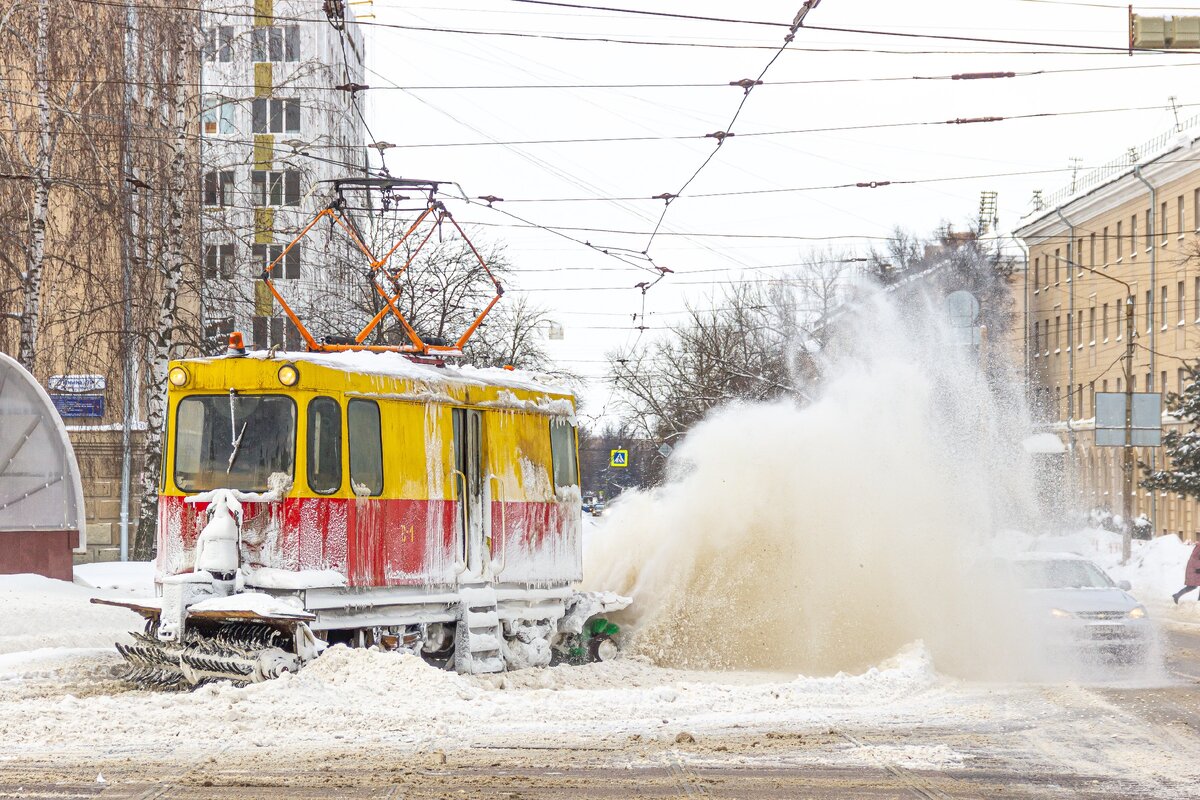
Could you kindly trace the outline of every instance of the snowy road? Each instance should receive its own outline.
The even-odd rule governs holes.
[[[458,692],[454,717],[466,726],[415,740],[417,722],[396,728],[389,722],[428,698],[397,696],[394,708],[376,707],[377,727],[364,726],[352,692],[338,698],[310,692],[312,728],[266,737],[249,717],[229,726],[229,707],[250,703],[259,690],[185,696],[180,713],[164,716],[165,698],[143,693],[111,693],[103,657],[87,656],[95,668],[67,691],[52,691],[27,675],[18,697],[0,697],[0,797],[207,798],[448,798],[452,797],[567,798],[671,797],[780,798],[1191,797],[1200,774],[1200,683],[1193,676],[1200,672],[1200,627],[1174,625],[1167,633],[1168,670],[1177,677],[1148,686],[999,686],[913,679],[902,663],[895,674],[853,684],[855,698],[865,694],[887,707],[869,710],[830,681],[796,694],[795,684],[731,682],[718,691],[692,674],[627,668],[610,679],[646,685],[620,690],[621,695],[645,694],[641,701],[616,709],[602,672],[582,667],[548,689],[519,681],[473,694],[457,676],[444,676]],[[486,706],[490,720],[463,718],[463,704]],[[266,694],[280,714],[287,698],[275,690]],[[552,707],[568,707],[578,723],[553,715]],[[519,721],[503,701],[515,702],[526,718]],[[215,729],[205,714],[223,716],[223,727]],[[341,672],[343,683],[354,682],[347,661]],[[768,700],[775,693],[788,701],[782,709]],[[38,714],[24,723],[19,705]],[[581,699],[602,706],[588,712]],[[721,696],[738,708],[720,708]],[[208,741],[203,733],[223,730]]]

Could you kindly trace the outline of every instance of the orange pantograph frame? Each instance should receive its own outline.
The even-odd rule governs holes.
[[[503,288],[467,235],[443,204],[437,201],[423,211],[398,241],[381,258],[376,258],[361,240],[353,227],[334,206],[323,209],[314,218],[265,269],[261,278],[303,338],[309,351],[316,352],[365,351],[407,353],[425,355],[461,355],[465,345],[504,293]],[[276,287],[270,274],[283,260],[288,252],[326,216],[343,230],[368,260],[371,268],[370,282],[386,304],[354,338],[354,343],[338,344],[317,341]],[[449,220],[466,243],[496,289],[496,293],[454,345],[437,345],[425,343],[396,305],[402,293],[398,290],[391,296],[378,283],[377,276],[381,271],[396,288],[400,279],[444,220]],[[411,343],[404,345],[368,345],[363,343],[390,312],[397,319]],[[437,216],[428,232],[402,266],[394,272],[387,272],[385,268],[390,258],[431,214]]]

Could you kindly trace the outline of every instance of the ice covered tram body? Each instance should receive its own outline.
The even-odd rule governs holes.
[[[518,371],[425,364],[396,353],[346,352],[233,355],[172,362],[159,503],[157,601],[122,603],[147,617],[146,632],[120,648],[141,683],[170,688],[224,677],[249,683],[297,669],[328,645],[338,643],[414,652],[467,673],[550,664],[552,658],[602,658],[613,654],[613,625],[596,616],[628,604],[616,595],[578,592],[572,587],[582,576],[581,506],[573,396]]]

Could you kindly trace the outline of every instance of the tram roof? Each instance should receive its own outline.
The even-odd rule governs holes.
[[[492,386],[541,393],[574,396],[568,387],[554,382],[552,377],[523,370],[496,368],[478,368],[470,365],[449,363],[444,366],[417,362],[399,353],[389,352],[354,351],[327,353],[276,351],[272,357],[267,350],[247,351],[244,358],[281,363],[311,364],[348,373],[367,375],[436,384],[450,384],[466,386]],[[221,356],[188,360],[194,363],[215,363],[242,356]]]

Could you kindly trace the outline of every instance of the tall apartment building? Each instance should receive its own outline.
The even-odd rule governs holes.
[[[169,200],[179,195],[169,186],[178,115],[193,119],[200,109],[189,79],[198,73],[197,53],[179,44],[191,41],[198,15],[188,8],[153,0],[124,5],[45,0],[8,6],[0,31],[0,97],[0,239],[0,350],[18,357],[24,323],[36,331],[36,344],[20,357],[50,394],[67,426],[81,470],[87,512],[87,547],[80,560],[117,558],[123,508],[133,512],[136,528],[137,476],[142,468],[148,336],[157,328]],[[198,312],[196,258],[188,257],[179,278],[176,353],[188,356]],[[39,181],[46,185],[45,239],[39,279],[33,277],[35,222],[39,215]],[[194,254],[199,246],[194,224],[199,208],[195,191],[183,191],[185,249]],[[40,11],[46,12],[44,59],[36,58]],[[198,153],[193,139],[187,139],[184,169],[194,170]],[[132,479],[122,491],[126,455]],[[38,151],[43,131],[50,146],[44,155]],[[189,76],[188,86],[176,87],[176,74]]]
[[[365,175],[366,137],[360,98],[339,87],[363,83],[364,45],[359,26],[353,25],[352,11],[337,3],[351,25],[317,19],[323,6],[310,0],[205,0],[202,69],[203,111],[200,126],[202,136],[203,314],[204,335],[210,349],[221,348],[229,331],[243,330],[249,346],[300,349],[300,337],[259,277],[310,219],[333,199],[327,180]],[[345,238],[322,233],[298,244],[272,271],[289,303],[304,313],[324,311],[327,291],[348,278],[346,264],[361,263]]]
[[[1017,291],[1024,297],[1018,305],[1024,325],[1025,361],[1032,400],[1048,427],[1061,435],[1067,447],[1068,496],[1074,495],[1081,507],[1102,507],[1119,514],[1123,505],[1122,447],[1095,447],[1095,393],[1124,391],[1125,305],[1131,294],[1135,312],[1133,390],[1140,392],[1180,392],[1185,382],[1184,362],[1200,360],[1200,137],[1200,116],[1109,163],[1079,176],[1075,184],[1049,197],[1014,233],[1028,245],[1028,268]],[[1135,512],[1152,519],[1156,533],[1175,532],[1192,539],[1200,528],[1200,505],[1180,496],[1136,489]],[[1165,462],[1162,448],[1136,448],[1139,461],[1161,467]],[[1164,415],[1164,431],[1179,423]]]

